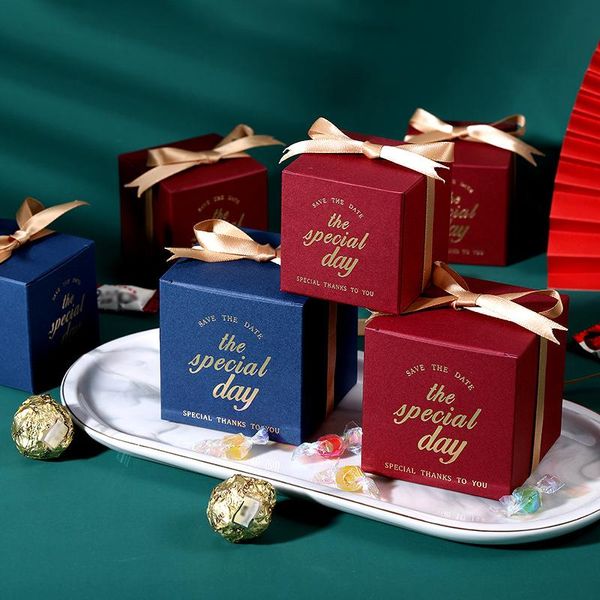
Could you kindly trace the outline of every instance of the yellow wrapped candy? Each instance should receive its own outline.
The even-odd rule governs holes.
[[[357,492],[362,490],[362,483],[361,483],[365,476],[361,469],[357,466],[345,466],[338,469],[335,475],[336,484],[338,488],[344,491]]]
[[[196,444],[193,449],[198,452],[217,457],[221,457],[236,461],[245,459],[249,454],[254,445],[265,445],[269,443],[269,435],[266,427],[261,427],[251,438],[240,433],[228,435],[223,438],[204,440]]]
[[[374,481],[363,472],[360,467],[353,465],[348,465],[340,467],[336,464],[334,467],[327,469],[316,474],[314,478],[316,482],[334,486],[343,491],[361,493],[372,497],[378,499],[380,495],[379,489]]]

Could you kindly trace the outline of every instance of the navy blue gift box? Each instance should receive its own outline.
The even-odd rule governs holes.
[[[98,323],[94,245],[92,241],[69,235],[54,233],[35,241],[28,242],[13,252],[11,257],[0,265],[0,330],[2,337],[0,348],[0,384],[35,393],[55,387],[74,360],[98,344]],[[18,229],[16,221],[0,219],[0,235],[10,235]]]
[[[245,259],[228,262],[208,263],[190,259],[180,259],[162,277],[160,283],[161,310],[160,315],[161,412],[162,419],[208,428],[251,435],[261,426],[268,426],[271,440],[297,445],[307,439],[324,419],[327,413],[356,383],[357,357],[357,309],[280,291],[280,267],[270,262],[260,263]],[[279,234],[251,231],[250,235],[260,244],[279,245]]]

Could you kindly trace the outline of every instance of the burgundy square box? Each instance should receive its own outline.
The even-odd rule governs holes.
[[[464,264],[505,265],[535,253],[543,251],[547,234],[547,208],[544,204],[547,194],[536,168],[513,152],[486,143],[454,138],[455,145],[452,171],[448,258],[451,262]],[[467,126],[476,123],[451,121],[450,125]],[[409,127],[409,134],[419,134],[418,130]]]
[[[495,499],[507,494],[526,480],[532,469],[560,436],[566,337],[565,331],[554,331],[560,344],[546,340],[511,322],[467,310],[440,308],[398,316],[379,316],[367,324],[365,342],[362,467],[366,472]],[[477,293],[498,294],[524,290],[499,283],[468,279],[470,289]],[[516,301],[535,310],[545,310],[554,302],[538,294]],[[568,299],[562,296],[564,311],[557,321],[566,326]]]
[[[252,157],[224,159],[215,163],[198,165],[164,179],[137,197],[137,188],[123,187],[147,171],[148,149],[122,154],[118,157],[121,215],[122,252],[129,282],[156,287],[158,276],[167,269],[165,246],[187,247],[195,242],[191,233],[194,224],[204,219],[215,218],[227,220],[239,226],[263,230],[267,228],[268,214],[267,169]],[[160,145],[194,151],[211,150],[223,138],[216,134],[210,134],[173,143]]]
[[[281,288],[285,291],[368,308],[380,312],[399,313],[422,292],[432,260],[444,260],[447,255],[447,236],[450,195],[450,169],[438,172],[447,182],[432,179],[416,172],[381,159],[371,160],[362,155],[334,154],[303,154],[282,171],[282,253]],[[395,146],[402,142],[379,138],[368,138],[373,143]]]

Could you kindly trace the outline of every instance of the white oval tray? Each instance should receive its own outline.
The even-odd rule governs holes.
[[[158,330],[150,330],[114,340],[81,357],[66,374],[61,387],[62,401],[89,435],[102,444],[124,453],[190,470],[221,479],[238,472],[269,480],[282,493],[302,496],[333,508],[431,535],[456,541],[483,544],[523,543],[558,536],[582,527],[600,518],[600,415],[568,401],[564,402],[562,436],[545,458],[531,480],[547,473],[558,475],[567,485],[557,495],[545,498],[544,508],[535,515],[507,518],[493,510],[500,503],[468,495],[400,481],[376,479],[383,499],[375,500],[362,495],[344,492],[313,481],[314,474],[326,468],[330,462],[320,461],[307,465],[290,462],[293,446],[278,444],[254,448],[249,459],[238,462],[201,455],[191,449],[199,440],[222,437],[221,432],[160,420],[159,349]],[[325,423],[320,433],[341,432],[348,421],[360,422],[361,412],[362,382],[359,374],[359,382]],[[343,459],[342,464],[358,464],[357,456]],[[359,365],[362,372],[362,353],[359,353]]]

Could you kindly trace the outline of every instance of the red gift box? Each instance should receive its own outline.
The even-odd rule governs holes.
[[[427,284],[431,263],[435,260],[446,260],[448,215],[450,197],[449,170],[439,171],[448,184],[383,159],[371,160],[362,155],[340,154],[303,154],[282,172],[282,249],[281,290],[390,313],[399,313],[415,299]],[[396,146],[402,142],[381,138],[369,138],[375,145]]]
[[[379,316],[367,324],[365,342],[362,467],[366,472],[495,499],[507,494],[523,483],[560,434],[566,335],[564,331],[555,332],[560,344],[553,343],[511,322],[468,310],[441,308],[398,316]],[[525,289],[487,281],[467,279],[470,289],[477,294],[504,294]],[[534,294],[518,301],[536,312],[547,308],[554,303],[545,296]],[[566,324],[568,298],[562,297],[565,309],[556,322]]]
[[[544,209],[536,195],[540,193],[535,171],[532,166],[518,158],[514,152],[486,143],[446,136],[455,142],[454,162],[452,168],[452,178],[448,257],[451,262],[466,264],[505,265],[515,260],[544,250],[546,222],[542,214]],[[451,121],[448,126],[466,127],[476,123]],[[408,135],[417,135],[416,142],[420,141],[420,129],[410,126]],[[510,129],[501,122],[496,127],[501,130]]]
[[[268,216],[267,168],[251,157],[229,159],[209,164],[200,164],[164,179],[137,197],[137,188],[124,186],[147,171],[148,149],[122,154],[118,157],[120,191],[122,247],[123,257],[129,272],[130,283],[155,284],[159,275],[166,270],[168,253],[163,250],[167,246],[190,246],[194,241],[190,233],[196,222],[211,218],[220,218],[241,226],[256,229],[267,229]],[[212,150],[223,138],[215,133],[170,144],[166,146],[193,151]]]

